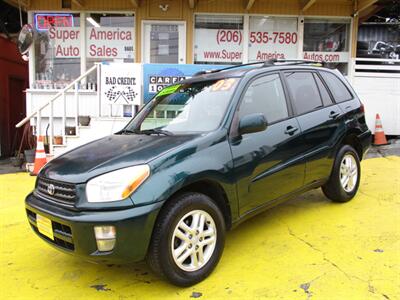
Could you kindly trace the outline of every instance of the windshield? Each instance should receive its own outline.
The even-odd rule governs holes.
[[[179,84],[167,87],[160,91],[132,121],[125,128],[122,132],[167,134],[184,133],[195,133],[211,131],[217,128],[220,124],[224,115],[239,78],[226,78],[226,79],[207,81],[185,84]]]

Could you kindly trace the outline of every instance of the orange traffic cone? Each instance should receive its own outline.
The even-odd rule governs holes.
[[[388,143],[384,133],[381,120],[379,114],[376,114],[375,132],[374,137],[374,142],[373,144],[378,146],[381,145],[387,145]]]
[[[30,173],[30,175],[37,175],[42,167],[46,164],[46,154],[44,148],[43,138],[44,137],[40,136],[38,138],[36,150],[35,155],[34,168],[33,172]]]

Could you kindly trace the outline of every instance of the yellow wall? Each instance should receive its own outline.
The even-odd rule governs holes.
[[[354,4],[353,0],[318,0],[304,13],[301,12],[302,4],[306,1],[296,0],[256,0],[252,8],[246,12],[245,5],[246,1],[240,0],[198,0],[194,9],[190,9],[188,0],[136,0],[139,5],[136,9],[130,0],[82,0],[85,6],[81,7],[72,2],[72,10],[105,11],[127,11],[135,14],[136,22],[136,61],[141,62],[141,30],[142,20],[175,20],[186,21],[186,59],[187,63],[192,63],[193,29],[194,13],[223,13],[279,15],[332,16],[344,16],[349,17],[353,12]],[[61,0],[57,1],[51,0],[31,0],[29,10],[54,10],[61,11]],[[159,7],[160,4],[169,6],[168,11],[164,13]],[[352,55],[354,57],[355,51],[353,48]],[[353,33],[357,31],[353,28]]]

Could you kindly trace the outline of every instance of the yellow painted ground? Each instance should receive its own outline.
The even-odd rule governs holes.
[[[319,190],[304,195],[253,218],[228,234],[225,250],[221,261],[214,273],[202,283],[190,288],[179,288],[172,286],[152,275],[144,264],[121,266],[94,265],[57,251],[41,240],[31,231],[25,216],[23,201],[25,196],[33,187],[34,178],[24,174],[0,175],[0,273],[0,299],[123,299],[184,298],[218,299],[229,298],[254,299],[258,298],[283,299],[400,299],[400,156],[367,160],[362,162],[362,180],[358,196],[347,204],[330,203]]]

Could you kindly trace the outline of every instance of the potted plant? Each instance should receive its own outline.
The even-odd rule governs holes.
[[[92,118],[88,115],[81,115],[83,116],[78,116],[78,121],[80,126],[89,126],[91,119]]]
[[[35,153],[36,139],[33,133],[31,128],[28,123],[26,127],[24,129],[25,131],[27,127],[26,141],[27,149],[24,150],[24,155],[26,163],[34,163],[35,157]]]
[[[62,145],[63,143],[63,137],[61,135],[57,135],[53,137],[53,144],[56,145]]]

